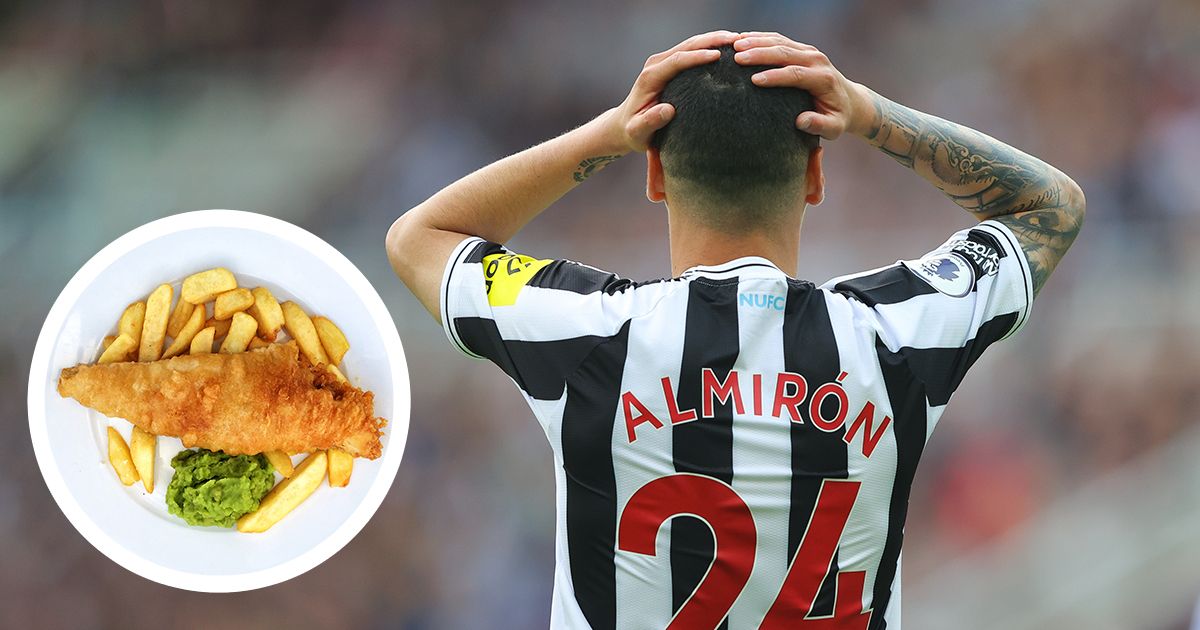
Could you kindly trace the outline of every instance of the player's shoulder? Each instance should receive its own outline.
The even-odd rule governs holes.
[[[903,302],[919,296],[933,293],[937,291],[931,279],[922,275],[911,261],[897,261],[891,264],[876,268],[835,277],[821,284],[819,289],[836,299],[843,299],[857,302],[869,307]]]
[[[638,281],[592,265],[566,258],[536,258],[495,246],[481,245],[472,257],[481,265],[489,303],[494,307],[521,303],[531,308],[539,308],[570,314],[574,317],[593,316],[633,318],[648,314],[667,296],[687,284],[683,278],[661,278]]]
[[[584,295],[595,294],[610,298],[631,298],[636,295],[667,292],[686,284],[686,280],[682,278],[658,278],[646,280],[636,280],[584,263],[569,259],[549,259],[535,262],[537,270],[525,285],[531,288],[566,292]]]
[[[1005,232],[990,221],[957,232],[941,245],[916,259],[900,260],[879,268],[836,277],[822,284],[822,288],[870,307],[905,303],[915,299],[919,302],[932,300],[944,305],[968,304],[972,295],[991,291],[1002,268],[1009,268],[1015,278],[1020,269],[1019,250],[1005,239]]]

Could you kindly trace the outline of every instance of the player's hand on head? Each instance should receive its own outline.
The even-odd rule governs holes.
[[[611,128],[617,143],[627,151],[645,152],[654,133],[663,127],[673,118],[675,111],[672,105],[658,102],[658,97],[669,81],[681,72],[689,68],[714,62],[721,57],[717,47],[730,44],[737,38],[738,34],[728,31],[715,31],[691,37],[670,49],[650,56],[625,100],[611,112]]]
[[[861,134],[869,127],[873,113],[863,87],[847,79],[835,68],[826,55],[812,45],[796,42],[778,33],[762,32],[740,33],[734,44],[736,62],[742,65],[776,66],[753,75],[752,79],[756,85],[763,87],[789,87],[807,90],[814,98],[814,111],[804,112],[797,117],[796,125],[800,130],[832,140],[844,133]]]

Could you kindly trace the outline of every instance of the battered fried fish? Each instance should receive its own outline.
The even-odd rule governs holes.
[[[180,437],[185,447],[201,447],[233,454],[255,454],[272,450],[294,453],[338,447],[356,456],[375,459],[381,454],[380,431],[387,421],[373,416],[373,393],[340,382],[324,370],[311,365],[299,353],[295,341],[242,353],[183,356],[154,362],[81,365],[62,370],[57,391],[108,416],[124,418],[152,434]]]

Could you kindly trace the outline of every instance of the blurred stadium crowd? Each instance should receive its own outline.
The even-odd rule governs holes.
[[[1154,450],[1196,423],[1200,295],[1200,176],[1200,5],[1192,0],[1020,0],[863,0],[569,3],[532,0],[493,2],[173,2],[0,3],[0,441],[0,627],[203,627],[215,622],[296,627],[529,628],[547,625],[553,561],[553,483],[551,454],[520,396],[498,369],[460,357],[388,269],[382,238],[393,218],[462,173],[574,126],[620,101],[645,57],[693,33],[716,28],[777,30],[822,48],[846,75],[908,105],[979,128],[1058,165],[1082,185],[1089,199],[1089,224],[1043,293],[1024,332],[988,352],[966,381],[927,448],[910,508],[904,578],[916,583],[946,560],[995,541],[1071,490]],[[413,380],[412,430],[398,479],[378,515],[342,553],[302,578],[259,592],[221,597],[180,592],[133,577],[93,550],[62,517],[40,479],[27,438],[23,401],[33,341],[55,296],[79,265],[110,240],[149,219],[213,206],[250,210],[287,218],[332,242],[365,272],[389,304],[405,344]],[[972,220],[912,174],[855,140],[827,143],[828,199],[810,212],[802,241],[801,275],[815,281],[920,255]],[[570,195],[514,240],[514,249],[542,257],[568,257],[640,279],[669,274],[664,213],[642,196],[644,162],[631,155]],[[1189,611],[1181,608],[1166,628],[1187,628]]]

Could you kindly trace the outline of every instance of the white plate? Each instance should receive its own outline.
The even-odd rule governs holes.
[[[407,368],[398,332],[382,300],[360,271],[332,246],[307,231],[278,219],[246,212],[211,210],[176,215],[146,224],[115,240],[89,260],[64,288],[49,313],[36,345],[29,381],[28,404],[31,437],[41,472],[56,502],[73,525],[96,548],[126,569],[160,583],[193,591],[230,592],[266,587],[300,575],[333,555],[361,530],[385,497],[400,464],[409,425],[410,395]],[[105,427],[114,426],[128,439],[131,425],[124,420],[108,418],[56,393],[60,369],[96,360],[104,336],[114,333],[117,318],[128,303],[144,299],[154,287],[164,282],[176,284],[193,272],[219,265],[233,270],[241,286],[268,286],[281,301],[292,299],[310,313],[329,316],[345,333],[351,345],[342,369],[353,384],[375,393],[375,414],[388,419],[379,460],[356,459],[351,482],[346,488],[321,487],[304,503],[266,533],[242,534],[233,529],[189,526],[166,510],[165,491],[172,474],[170,458],[183,447],[177,438],[159,437],[155,492],[147,495],[140,482],[128,487],[121,485],[107,460]]]

